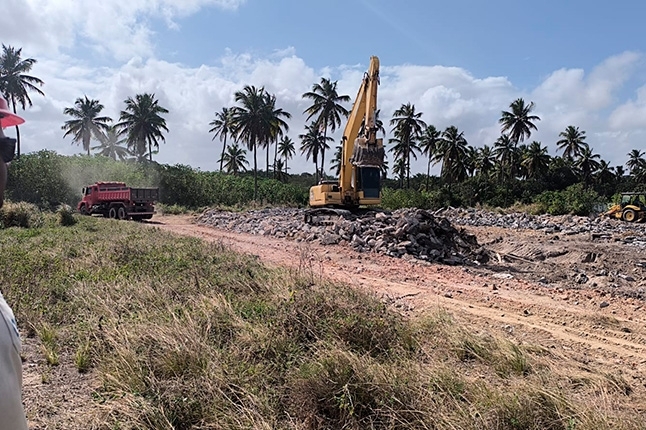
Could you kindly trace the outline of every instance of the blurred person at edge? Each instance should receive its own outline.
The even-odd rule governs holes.
[[[21,396],[22,386],[22,375],[21,342],[15,318],[13,312],[0,292],[0,430],[28,430],[27,424]],[[16,140],[5,136],[3,128],[22,124],[25,120],[10,111],[5,99],[0,98],[0,207],[2,207],[7,180],[7,171],[8,165],[14,157]]]

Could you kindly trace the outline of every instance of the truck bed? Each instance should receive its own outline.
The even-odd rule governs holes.
[[[102,201],[123,201],[130,200],[136,202],[149,202],[158,201],[159,195],[159,188],[132,188],[124,187],[119,189],[109,189],[99,190],[98,199]]]
[[[134,201],[159,201],[159,188],[131,188],[131,199]]]

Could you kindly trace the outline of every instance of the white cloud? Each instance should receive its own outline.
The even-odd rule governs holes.
[[[629,128],[646,128],[646,85],[637,90],[636,99],[634,100],[630,100],[617,107],[610,116],[609,124],[611,128],[616,130]]]
[[[0,13],[0,28],[6,31],[4,43],[28,47],[30,51],[39,56],[59,52],[60,48],[70,48],[80,43],[102,55],[120,60],[125,60],[133,56],[149,56],[153,54],[152,32],[149,20],[162,19],[170,29],[179,29],[175,20],[192,14],[204,7],[216,7],[227,10],[234,10],[246,2],[246,0],[69,0],[5,0],[11,3]]]

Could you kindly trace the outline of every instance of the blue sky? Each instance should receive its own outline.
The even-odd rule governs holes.
[[[156,48],[158,56],[195,66],[211,62],[215,63],[225,49],[265,56],[290,46],[310,65],[317,69],[332,65],[365,63],[364,58],[372,54],[380,55],[383,64],[407,64],[457,66],[468,70],[476,76],[507,76],[521,87],[532,86],[558,68],[591,68],[608,57],[624,51],[642,50],[645,35],[643,19],[646,14],[646,3],[636,1],[616,2],[547,0],[530,4],[516,0],[478,1],[437,1],[409,0],[405,2],[378,0],[329,0],[325,2],[249,0],[236,10],[225,12],[215,7],[207,8],[200,13],[177,21],[180,31],[167,31],[160,21],[154,28],[160,33]]]
[[[571,124],[586,130],[590,146],[613,165],[623,164],[630,149],[646,149],[646,87],[644,7],[643,2],[547,1],[529,3],[509,0],[473,1],[440,1],[331,0],[319,2],[300,0],[128,0],[76,0],[9,0],[8,12],[0,17],[0,42],[23,48],[23,54],[39,60],[32,73],[45,81],[45,98],[33,95],[34,107],[24,114],[29,121],[23,128],[24,147],[27,151],[48,148],[67,154],[80,153],[80,148],[62,137],[63,109],[84,95],[101,100],[107,114],[116,119],[126,97],[142,92],[154,92],[169,112],[169,132],[157,158],[159,162],[188,164],[208,171],[216,168],[219,141],[212,142],[207,127],[215,112],[233,104],[233,93],[247,84],[263,86],[277,95],[279,105],[294,115],[289,134],[296,142],[306,123],[302,113],[308,103],[299,97],[323,76],[338,80],[341,92],[354,96],[371,55],[379,55],[383,71],[379,102],[386,119],[403,103],[414,103],[427,123],[442,128],[455,124],[473,146],[491,145],[500,132],[497,119],[516,97],[536,102],[536,113],[542,118],[531,140],[541,140],[555,156],[558,133]],[[313,169],[300,155],[290,163],[295,172]],[[417,171],[425,170],[421,159]]]

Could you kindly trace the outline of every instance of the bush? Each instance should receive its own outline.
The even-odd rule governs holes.
[[[14,203],[6,202],[0,210],[0,222],[3,228],[15,227],[30,228],[39,227],[43,225],[44,221],[43,215],[37,206],[33,204],[25,202]]]
[[[65,226],[71,226],[77,223],[77,219],[74,216],[72,207],[68,205],[61,205],[57,211],[59,221],[60,225]]]
[[[76,192],[66,181],[63,175],[66,171],[64,158],[52,151],[43,150],[36,153],[27,154],[12,162],[8,172],[8,179],[7,190],[8,198],[14,201],[23,201],[32,203],[42,208],[53,209],[63,203],[74,205],[80,194],[80,189]]]
[[[398,189],[384,188],[382,191],[382,205],[385,209],[394,210],[405,208],[410,208],[415,207],[423,209],[427,209],[429,205],[425,193],[411,189]]]
[[[589,215],[602,200],[594,190],[585,188],[583,184],[575,184],[562,191],[546,191],[535,197],[534,202],[538,204],[540,212],[555,215],[571,214],[585,216]]]

